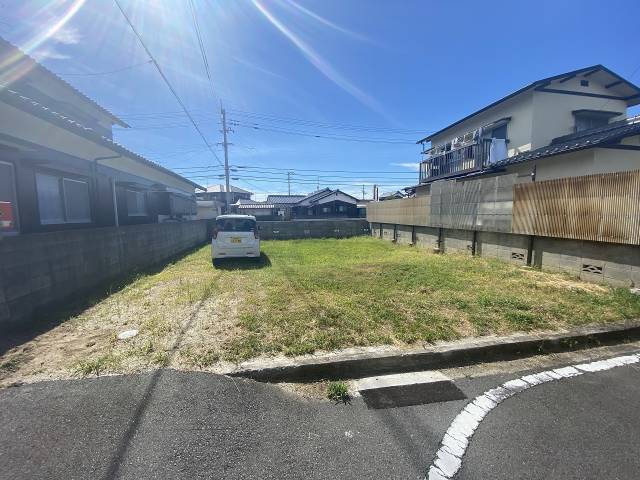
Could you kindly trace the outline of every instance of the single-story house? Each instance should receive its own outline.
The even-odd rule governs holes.
[[[129,127],[126,123],[92,100],[4,39],[0,38],[0,231],[4,234],[30,233],[75,228],[121,225],[192,219],[196,216],[195,189],[204,189],[196,183],[133,152],[113,141],[112,126]]]

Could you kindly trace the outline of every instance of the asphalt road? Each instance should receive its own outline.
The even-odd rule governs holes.
[[[423,479],[448,425],[469,400],[464,400],[388,409],[368,410],[360,397],[345,405],[305,399],[272,385],[202,373],[188,373],[165,370],[149,374],[33,384],[0,390],[0,478],[14,479],[201,478],[226,479]],[[503,402],[481,423],[471,442],[457,478],[465,479],[583,479],[587,478],[636,479],[640,470],[640,417],[640,373],[636,364],[538,386]],[[457,386],[470,398],[522,373],[455,380]]]

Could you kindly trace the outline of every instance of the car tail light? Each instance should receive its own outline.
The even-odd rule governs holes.
[[[213,231],[212,237],[213,239],[217,239],[218,230],[216,227]]]

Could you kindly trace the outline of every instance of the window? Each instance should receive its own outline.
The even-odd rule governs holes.
[[[491,138],[504,139],[508,138],[507,137],[507,125],[506,123],[502,125],[492,129],[491,134]]]
[[[330,213],[330,207],[323,207],[322,210],[323,213]]]
[[[17,233],[18,229],[17,222],[17,198],[15,186],[14,166],[10,163],[0,162],[0,232],[5,233]]]
[[[346,207],[342,205],[338,206],[338,211],[340,212],[344,212],[346,211]]]
[[[40,223],[44,225],[50,224],[73,223],[91,223],[89,188],[87,181],[67,178],[52,174],[36,173],[36,184],[39,210],[40,214]]]
[[[581,81],[580,79],[580,85],[584,87],[588,87],[589,85],[589,81],[587,80],[582,79]]]
[[[126,190],[126,200],[128,216],[147,216],[146,205],[146,197],[144,192],[130,190]]]
[[[60,183],[60,177],[40,173],[36,173],[36,184],[39,210],[40,214],[40,223],[44,225],[49,224],[58,224],[65,223],[63,203],[63,198]]]
[[[233,218],[225,218],[216,220],[216,230],[220,232],[251,232],[256,231],[257,227],[256,221],[251,219]]]
[[[91,223],[89,188],[87,181],[67,178],[52,174],[38,173],[36,175],[36,186],[41,225],[71,223]]]
[[[590,110],[577,110],[572,112],[575,118],[575,131],[579,132],[590,129],[597,128],[607,125],[611,119],[622,114],[621,112]]]
[[[86,223],[91,221],[91,217],[89,199],[89,190],[88,183],[83,181],[75,180],[63,178],[63,186],[65,202],[65,211],[67,222],[82,223]]]

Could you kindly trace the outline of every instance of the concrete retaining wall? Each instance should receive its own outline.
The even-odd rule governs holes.
[[[206,242],[208,237],[206,220],[178,223],[150,224],[143,225],[62,231],[7,237],[0,239],[0,326],[19,324],[29,320],[38,312],[49,306],[72,299],[101,284],[117,277],[161,263],[176,255]]]
[[[258,221],[261,239],[265,240],[278,239],[328,238],[342,238],[370,234],[369,223],[364,219],[324,219],[320,220],[302,220],[280,221]]]
[[[583,280],[623,287],[640,286],[640,247],[628,245],[542,237],[534,237],[519,234],[479,231],[467,230],[373,223],[371,232],[372,236],[403,244],[413,244],[417,247],[433,251],[440,247],[440,251],[447,253],[473,253],[488,258],[493,258],[519,265],[526,265],[530,258],[532,265],[546,270],[566,272]],[[440,234],[440,245],[437,243]]]

